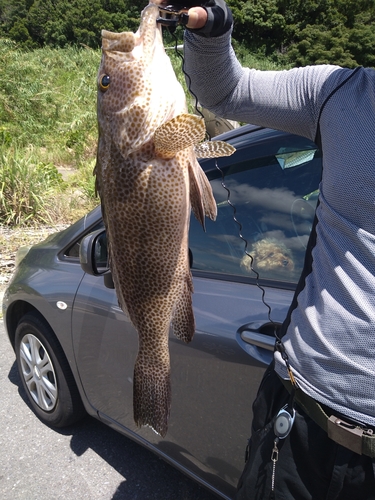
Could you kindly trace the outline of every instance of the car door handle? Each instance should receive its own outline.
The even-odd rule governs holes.
[[[282,323],[271,322],[268,318],[267,320],[259,321],[248,323],[240,327],[237,332],[237,340],[239,344],[250,357],[265,365],[269,365],[273,358],[273,354],[275,343],[275,328],[278,330]]]
[[[269,320],[265,321],[261,321],[253,322],[243,325],[238,331],[240,335],[242,340],[248,344],[265,349],[269,351],[274,351],[275,341],[275,330],[281,326],[281,323],[271,322]]]

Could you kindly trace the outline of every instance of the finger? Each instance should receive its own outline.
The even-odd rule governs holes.
[[[189,20],[186,26],[190,29],[199,29],[203,27],[206,23],[207,21],[207,14],[206,10],[200,7],[193,7],[195,8],[191,8],[188,12],[189,18]]]

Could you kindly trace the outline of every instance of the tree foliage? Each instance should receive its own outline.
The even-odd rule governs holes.
[[[322,63],[333,63],[353,67],[358,65],[375,66],[375,0],[250,0],[246,2],[239,0],[228,0],[234,15],[235,23],[233,35],[237,43],[244,45],[252,51],[261,51],[276,58],[285,59],[297,65],[302,65]]]
[[[334,63],[351,67],[358,65],[375,66],[375,0],[228,0],[235,20],[233,35],[235,46],[243,50],[249,50],[299,65],[322,63]],[[6,0],[0,0],[0,36],[10,38],[23,47],[34,48],[46,45],[62,47],[68,44],[83,44],[95,48],[99,46],[101,29],[119,31],[136,29],[139,23],[139,15],[148,0],[90,0]]]
[[[69,44],[84,44],[96,49],[100,45],[101,29],[116,31],[135,30],[139,23],[139,14],[146,1],[137,0],[132,2],[125,0],[93,0],[89,2],[81,0],[0,0],[0,36],[7,37],[18,42],[23,46],[29,48],[35,48],[47,45],[55,47],[63,47]]]

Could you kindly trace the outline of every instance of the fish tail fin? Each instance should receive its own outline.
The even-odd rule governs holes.
[[[193,338],[195,331],[195,321],[192,304],[192,297],[193,287],[190,272],[184,291],[176,304],[172,321],[172,326],[173,334],[180,340],[188,344]]]
[[[157,433],[163,437],[165,437],[168,427],[171,403],[171,392],[170,367],[162,366],[154,366],[146,365],[137,357],[134,370],[133,404],[134,420],[137,426],[149,426]]]

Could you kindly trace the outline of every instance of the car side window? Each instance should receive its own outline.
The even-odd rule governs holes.
[[[256,270],[261,278],[278,281],[296,283],[302,270],[305,252],[314,217],[319,191],[319,184],[321,176],[321,156],[315,145],[311,143],[304,147],[288,144],[286,148],[280,142],[275,145],[273,154],[252,158],[250,146],[247,155],[241,155],[242,161],[227,166],[223,169],[224,183],[229,192],[229,199],[235,210],[227,201],[228,193],[223,186],[221,173],[216,169],[210,170],[208,174],[218,207],[218,216],[215,222],[206,219],[206,233],[196,219],[192,215],[189,239],[192,261],[192,269],[215,274],[250,277],[257,277],[252,269]],[[247,242],[247,251],[253,258],[253,263],[245,252],[245,242],[239,237],[240,233]],[[233,155],[234,162],[237,155]]]
[[[96,225],[87,232],[85,234],[81,235],[80,239],[74,242],[70,247],[65,250],[64,255],[66,257],[77,259],[79,259],[79,254],[80,244],[83,237],[89,232],[93,232],[100,229],[104,228],[104,223],[101,219]]]

